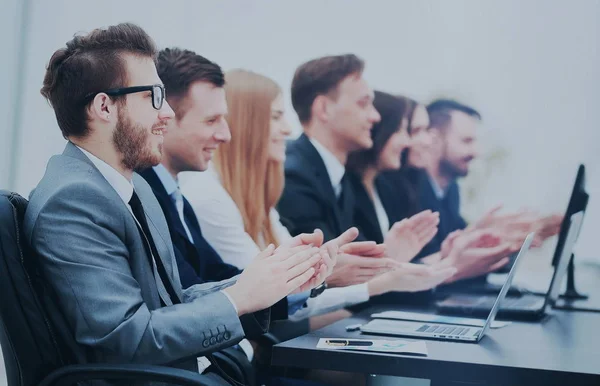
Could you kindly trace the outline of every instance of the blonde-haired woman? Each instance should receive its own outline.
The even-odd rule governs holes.
[[[181,178],[182,189],[195,211],[206,239],[225,261],[243,269],[260,250],[269,244],[280,245],[291,239],[289,231],[282,224],[275,206],[283,190],[284,178],[283,168],[286,140],[291,130],[284,116],[285,110],[281,88],[271,79],[253,72],[241,70],[227,72],[225,88],[229,112],[227,118],[232,138],[230,142],[219,146],[215,154],[214,167],[203,173],[184,174]],[[309,299],[308,305],[293,315],[294,319],[328,312],[366,301],[372,296],[391,291],[419,291],[431,288],[441,283],[454,273],[454,268],[437,268],[397,262],[382,256],[382,249],[374,248],[374,244],[354,244],[352,251],[343,250],[333,273],[327,280],[328,287],[341,287],[328,289],[318,297]]]

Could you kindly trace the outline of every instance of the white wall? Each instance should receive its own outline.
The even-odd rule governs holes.
[[[600,141],[600,117],[597,112],[600,101],[600,37],[600,2],[594,0],[564,1],[560,0],[498,1],[458,0],[394,1],[351,2],[341,0],[292,2],[246,1],[187,1],[161,2],[108,0],[103,2],[64,0],[48,2],[38,0],[33,7],[26,73],[25,98],[26,109],[22,121],[18,179],[14,188],[26,195],[41,178],[48,156],[62,150],[63,142],[51,110],[39,94],[45,64],[54,50],[61,46],[76,32],[124,21],[133,21],[146,28],[161,46],[178,46],[192,49],[219,63],[226,69],[242,67],[266,73],[288,90],[295,67],[307,59],[330,53],[355,52],[367,60],[366,78],[377,88],[405,94],[425,100],[440,95],[457,97],[477,107],[484,115],[486,145],[489,150],[504,149],[505,157],[492,166],[481,163],[465,183],[464,208],[468,216],[474,216],[500,201],[510,208],[529,206],[542,210],[563,210],[577,162],[586,162],[590,173],[589,190],[600,191],[600,157],[595,149]],[[582,254],[598,256],[592,241],[594,230],[600,226],[600,205],[592,200],[581,244]],[[290,112],[289,117],[299,129],[295,116]]]
[[[0,12],[0,33],[3,51],[8,54],[2,56],[2,63],[0,75],[0,117],[2,124],[0,124],[0,189],[8,188],[10,169],[13,125],[15,116],[14,111],[14,100],[15,94],[18,54],[19,34],[22,6],[18,0],[3,0],[2,5],[2,12]],[[2,352],[0,350],[0,386],[6,386],[7,384]]]
[[[8,55],[3,55],[2,62],[2,71],[0,71],[0,100],[0,118],[2,123],[0,126],[0,155],[0,188],[4,188],[8,186],[10,170],[12,137],[13,127],[15,116],[15,100],[17,67],[17,63],[19,55],[19,32],[22,7],[19,6],[19,1],[15,0],[3,0],[0,16],[0,36],[2,36],[2,47]]]

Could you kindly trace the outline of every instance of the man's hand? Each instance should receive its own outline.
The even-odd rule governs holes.
[[[451,278],[457,272],[456,268],[441,264],[427,265],[407,263],[399,263],[396,268],[373,279],[368,282],[369,292],[370,296],[374,296],[392,291],[411,292],[415,292],[427,290],[436,287]]]
[[[543,217],[538,220],[538,225],[536,233],[536,238],[539,237],[543,241],[550,237],[557,235],[559,233],[562,223],[564,219],[564,215],[560,214],[554,214]]]
[[[359,232],[357,228],[352,227],[336,238],[329,241],[323,245],[323,234],[321,230],[317,229],[311,234],[301,234],[284,243],[280,248],[288,248],[302,245],[319,246],[322,258],[321,265],[325,266],[324,269],[319,266],[315,266],[315,274],[306,285],[301,287],[298,291],[300,292],[314,288],[323,283],[327,277],[331,275],[337,262],[338,257],[342,248],[349,250],[357,249],[353,244],[361,244],[351,242],[358,237]]]
[[[542,217],[537,213],[533,211],[524,209],[514,213],[504,214],[497,214],[502,206],[498,206],[490,211],[485,215],[476,223],[468,227],[466,231],[481,230],[489,230],[493,231],[497,234],[505,241],[511,243],[513,248],[518,249],[526,235],[532,232],[536,232],[532,247],[540,247],[546,239],[555,235],[559,232],[563,217],[562,215],[551,215]]]
[[[263,250],[241,274],[235,284],[223,290],[230,295],[238,309],[238,316],[268,308],[297,289],[303,287],[318,271],[313,267],[318,265],[322,259],[321,251],[316,247],[305,246],[287,247],[275,250],[273,244]]]
[[[439,223],[439,213],[426,210],[411,217],[395,223],[386,235],[384,242],[389,257],[394,259],[399,262],[409,262],[420,252],[425,245],[430,242],[437,232],[437,227]]]
[[[448,280],[450,282],[482,275],[496,270],[509,263],[509,255],[516,251],[511,243],[504,241],[492,232],[481,230],[464,232],[457,236],[455,238],[448,256],[441,258],[438,262],[432,261],[433,264],[452,266],[457,269],[457,273]]]
[[[392,259],[381,257],[359,256],[342,252],[338,257],[336,266],[332,274],[328,277],[326,281],[329,287],[341,287],[363,283],[373,278],[398,266],[398,263]],[[372,248],[375,252],[383,250],[383,248]]]
[[[450,233],[442,243],[441,246],[440,253],[439,251],[440,258],[444,258],[448,257],[454,246],[454,244],[455,240],[465,233],[465,230],[457,230],[455,231]]]
[[[385,244],[377,244],[372,241],[363,241],[359,242],[355,242],[349,243],[340,248],[340,250],[342,253],[365,257],[384,257],[386,252]]]
[[[332,274],[326,281],[329,287],[340,287],[363,283],[380,274],[388,271],[399,264],[393,260],[385,257],[385,245],[376,243],[371,241],[363,241],[361,242],[351,242],[346,244],[339,248],[339,253],[336,266]]]

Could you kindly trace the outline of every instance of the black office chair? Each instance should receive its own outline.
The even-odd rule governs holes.
[[[109,380],[159,382],[179,385],[214,386],[222,384],[206,376],[189,371],[162,366],[131,364],[85,364],[84,355],[80,346],[64,337],[69,336],[65,321],[61,319],[59,311],[52,308],[49,289],[44,286],[35,258],[24,239],[22,223],[28,201],[15,193],[0,190],[0,338],[9,386],[64,386],[91,380]],[[228,368],[228,363],[235,368],[235,363],[231,362],[221,364]]]

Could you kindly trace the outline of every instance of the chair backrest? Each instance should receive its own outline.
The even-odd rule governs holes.
[[[58,330],[62,330],[58,314],[52,315],[50,293],[44,285],[36,259],[24,237],[22,225],[28,201],[16,193],[0,190],[0,338],[9,386],[28,386],[36,385],[51,371],[73,361],[73,354],[66,349],[65,341],[59,338]]]

